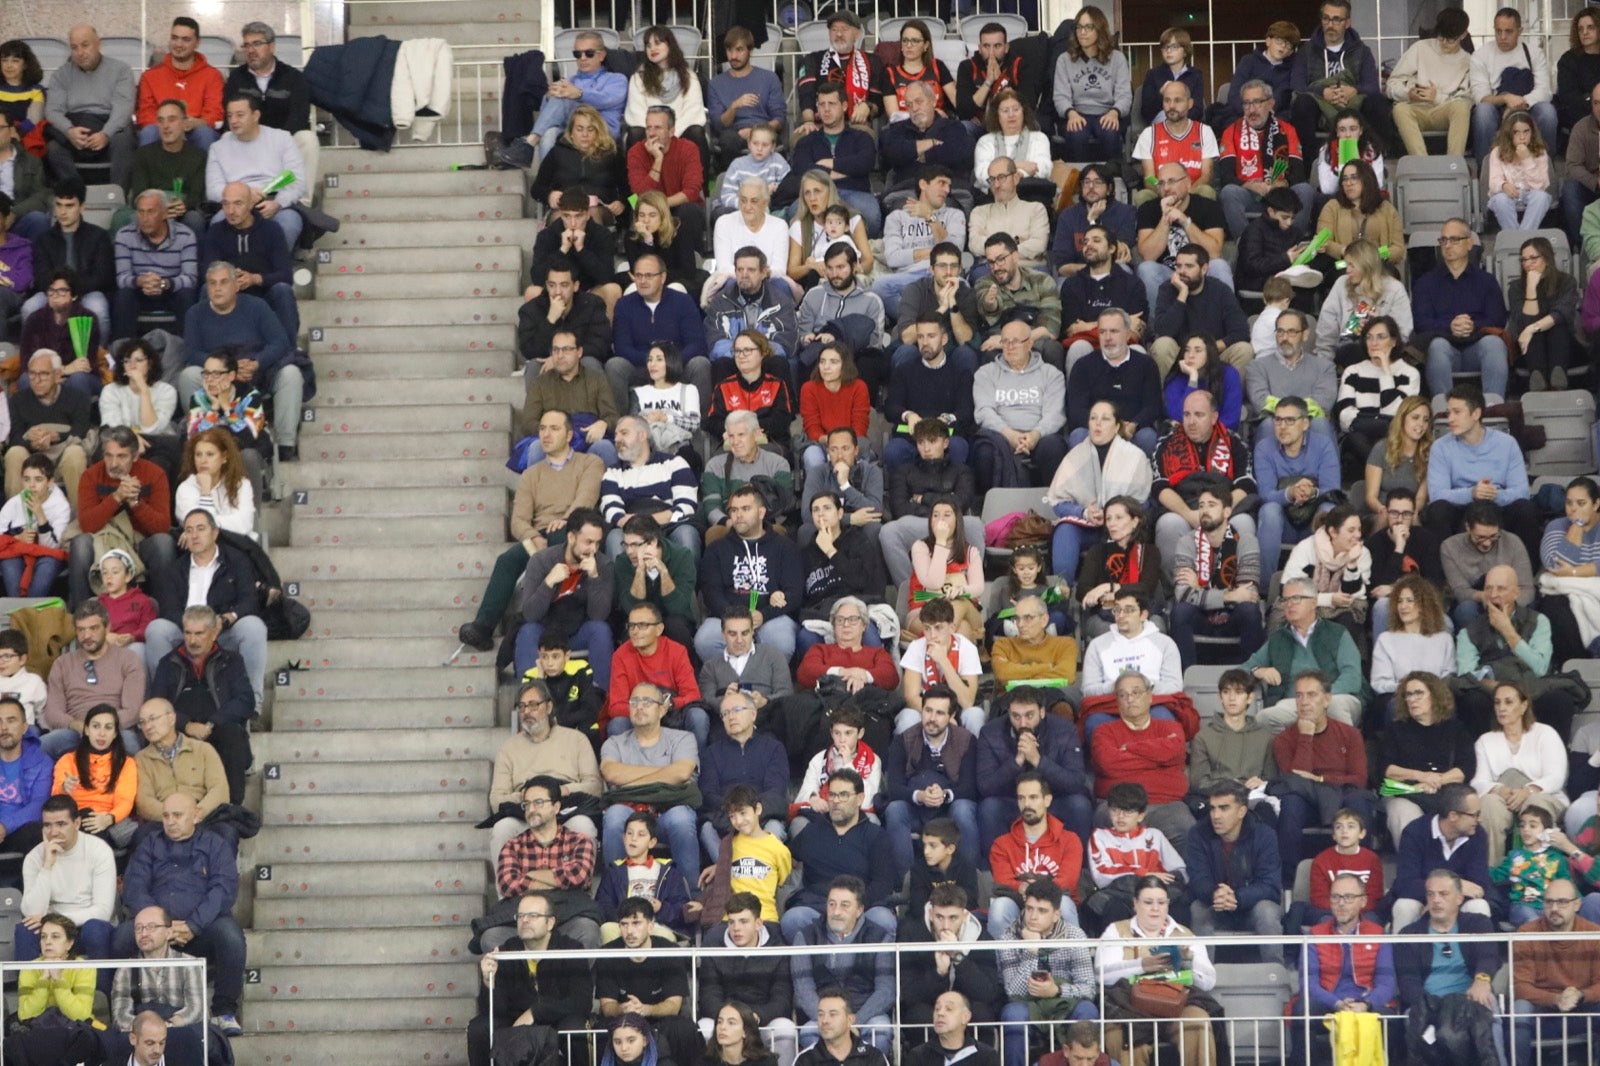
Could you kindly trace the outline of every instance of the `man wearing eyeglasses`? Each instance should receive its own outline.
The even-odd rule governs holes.
[[[1131,260],[1131,252],[1137,240],[1137,219],[1134,207],[1114,198],[1114,174],[1106,164],[1092,163],[1081,169],[1078,200],[1059,214],[1050,250],[1050,260],[1055,273],[1061,277],[1070,277],[1087,266],[1081,254],[1087,229],[1096,225],[1104,227],[1117,242],[1117,262],[1127,265]]]
[[[1545,886],[1542,917],[1521,926],[1512,974],[1513,1016],[1513,1038],[1517,1063],[1535,1063],[1534,1044],[1536,1031],[1562,1036],[1567,1028],[1580,1029],[1592,1023],[1580,1017],[1567,1024],[1563,1018],[1534,1019],[1533,1014],[1579,1016],[1600,1014],[1600,926],[1579,916],[1583,896],[1571,879],[1554,879]],[[1576,941],[1538,940],[1537,933],[1589,933],[1588,939]]]
[[[1207,272],[1231,290],[1234,282],[1231,266],[1221,257],[1225,236],[1225,219],[1220,206],[1215,200],[1193,195],[1192,178],[1181,162],[1162,163],[1155,172],[1159,197],[1148,199],[1137,208],[1137,250],[1141,260],[1135,272],[1146,288],[1148,307],[1157,308],[1163,286],[1174,276],[1179,255],[1185,248],[1197,246],[1205,250],[1211,264]]]
[[[575,791],[597,796],[604,792],[594,748],[583,732],[557,724],[548,681],[537,678],[521,683],[513,706],[517,731],[495,754],[488,802],[493,813],[520,807],[524,799],[522,784],[541,775],[558,780],[561,797]],[[499,818],[492,827],[489,854],[497,856],[504,843],[527,828],[527,822],[521,816]],[[567,827],[597,840],[599,834],[588,816],[577,815],[568,820]]]
[[[1244,385],[1250,405],[1258,412],[1272,413],[1279,397],[1296,396],[1305,402],[1311,431],[1332,441],[1335,435],[1328,417],[1337,399],[1338,373],[1333,361],[1315,355],[1312,350],[1309,318],[1298,309],[1287,308],[1278,315],[1274,329],[1275,347],[1268,351],[1257,350],[1257,356],[1244,371]]]
[[[1362,917],[1365,888],[1360,878],[1352,874],[1340,874],[1330,885],[1330,918],[1311,927],[1310,935],[1321,940],[1307,945],[1304,992],[1306,1012],[1313,1018],[1311,1030],[1313,1048],[1321,1049],[1314,1061],[1326,1060],[1328,1041],[1320,1018],[1346,1011],[1361,1013],[1393,1013],[1398,990],[1393,945],[1364,942],[1357,938],[1384,935],[1384,926]],[[1297,1024],[1289,1026],[1297,1049],[1290,1057],[1290,1061],[1304,1061],[1298,1049],[1305,1028]]]
[[[1486,329],[1502,329],[1507,323],[1506,301],[1499,285],[1487,271],[1469,261],[1476,236],[1465,220],[1457,218],[1448,220],[1440,230],[1438,262],[1434,269],[1414,279],[1412,302],[1416,329],[1411,342],[1427,352],[1425,379],[1427,390],[1434,395],[1451,391],[1455,373],[1480,374],[1482,392],[1505,397],[1509,374],[1506,342]]]
[[[610,790],[636,786],[654,786],[664,794],[692,784],[698,779],[701,749],[694,734],[686,730],[665,727],[661,722],[672,707],[671,692],[647,680],[632,686],[626,700],[630,728],[610,736],[603,745],[600,760],[601,776]],[[669,844],[672,860],[691,885],[695,883],[701,867],[696,811],[688,805],[668,799],[653,801],[643,800],[656,812],[659,828]],[[613,802],[606,808],[602,833],[604,859],[609,863],[625,858],[622,839],[625,823],[636,808],[630,803]]]
[[[1020,321],[1029,326],[1029,340],[1032,350],[1053,368],[1065,372],[1065,353],[1059,340],[1062,323],[1061,295],[1058,283],[1045,273],[1025,265],[1018,238],[1004,229],[989,234],[983,245],[983,254],[990,271],[974,287],[984,338],[979,346],[980,359],[991,358],[1003,348],[1001,329],[1007,322]]]
[[[507,1029],[516,1026],[545,1026],[559,1031],[584,1029],[592,1002],[593,980],[587,959],[580,957],[552,957],[533,962],[520,961],[501,963],[492,950],[479,959],[479,972],[482,984],[478,994],[478,1014],[468,1024],[468,1066],[490,1066],[489,1030],[493,1025],[497,1044],[518,1038]],[[548,950],[576,952],[596,945],[586,945],[557,929],[553,900],[547,892],[533,891],[518,898],[515,914],[516,935],[505,941],[498,950],[507,952]],[[494,999],[492,1020],[489,1011],[489,991],[492,987]]]
[[[1490,571],[1503,567],[1511,569],[1518,592],[1514,599],[1514,608],[1532,608],[1536,589],[1528,550],[1519,538],[1505,534],[1500,509],[1489,500],[1470,502],[1462,512],[1462,531],[1446,537],[1441,542],[1439,555],[1452,605],[1451,614],[1458,629],[1464,628],[1483,614],[1487,597],[1487,579]]]
[[[1431,531],[1419,525],[1415,491],[1398,485],[1383,497],[1382,526],[1366,539],[1366,547],[1372,556],[1371,587],[1368,594],[1372,609],[1372,631],[1375,638],[1387,630],[1392,606],[1389,598],[1395,582],[1409,574],[1419,574],[1438,588],[1446,587],[1446,579],[1440,556],[1440,542]]]
[[[650,350],[661,340],[677,344],[683,365],[683,379],[697,387],[702,398],[710,398],[712,380],[706,329],[696,297],[668,286],[665,259],[657,252],[646,252],[635,257],[629,271],[636,290],[620,297],[614,305],[612,327],[612,356],[604,366],[620,411],[631,407],[633,385],[647,383],[645,372]],[[691,230],[684,238],[698,241]]]
[[[975,255],[984,255],[990,235],[1001,233],[1011,234],[1019,245],[1019,264],[1031,270],[1043,270],[1050,233],[1048,214],[1044,204],[1036,200],[1024,199],[1018,194],[1019,184],[1025,176],[1014,159],[1001,155],[988,164],[983,174],[993,198],[991,202],[974,207],[968,222],[968,249]]]
[[[1243,236],[1247,211],[1260,204],[1271,188],[1283,188],[1293,192],[1301,205],[1295,219],[1300,229],[1309,229],[1313,190],[1307,179],[1307,165],[1299,136],[1292,124],[1276,115],[1273,87],[1264,80],[1251,80],[1241,87],[1239,99],[1243,116],[1223,131],[1216,170],[1221,202],[1230,236],[1236,240]],[[1278,173],[1279,162],[1286,166]]]
[[[1449,783],[1436,792],[1437,815],[1415,819],[1407,825],[1396,845],[1396,872],[1389,898],[1392,906],[1392,927],[1399,931],[1417,920],[1426,904],[1431,911],[1435,903],[1435,877],[1444,871],[1458,896],[1455,907],[1488,919],[1499,899],[1486,895],[1493,887],[1489,874],[1487,832],[1481,827],[1481,799],[1468,783]]]
[[[294,342],[266,299],[243,293],[243,271],[231,262],[220,259],[211,263],[204,273],[205,298],[190,306],[183,321],[187,365],[179,373],[178,393],[191,396],[202,389],[202,370],[207,354],[231,348],[238,354],[240,386],[272,394],[274,407],[273,432],[283,460],[297,458],[296,442],[300,426],[305,382],[301,370],[289,358]]]
[[[225,100],[239,93],[253,93],[261,99],[261,121],[263,125],[290,133],[294,143],[300,151],[309,175],[317,176],[320,147],[316,134],[310,127],[309,87],[301,71],[276,57],[276,33],[270,25],[260,21],[252,21],[242,26],[240,47],[246,62],[230,70],[222,95]]]
[[[544,775],[528,780],[521,792],[523,816],[528,828],[502,845],[496,860],[496,885],[500,900],[512,900],[531,892],[549,893],[552,905],[559,901],[567,918],[559,923],[561,933],[592,949],[599,944],[598,908],[587,896],[596,868],[596,846],[593,838],[559,822],[562,780]],[[482,949],[489,952],[502,945],[510,934],[504,925],[485,930],[480,937]],[[516,907],[518,929],[522,929],[521,904]]]
[[[1454,1047],[1478,1045],[1484,1029],[1489,1029],[1499,1062],[1507,1062],[1503,1029],[1493,1016],[1497,1008],[1491,982],[1505,960],[1501,944],[1490,941],[1454,941],[1455,934],[1489,934],[1495,931],[1494,923],[1486,916],[1464,908],[1463,879],[1450,869],[1434,868],[1426,878],[1426,915],[1402,927],[1398,911],[1392,927],[1419,940],[1396,945],[1395,956],[1401,1007],[1411,1013],[1411,1025],[1444,1026],[1446,1016],[1464,1020],[1470,1031],[1437,1035],[1437,1043]],[[1444,1015],[1433,1000],[1460,996],[1485,1014],[1470,1009],[1463,1015]],[[1417,1007],[1424,1007],[1422,1019],[1415,1012]]]
[[[613,653],[608,700],[599,723],[602,734],[610,736],[627,731],[630,723],[629,704],[630,694],[639,684],[650,683],[671,694],[672,710],[685,710],[687,716],[698,710],[708,733],[709,720],[698,706],[701,694],[685,645],[664,635],[665,628],[660,608],[650,602],[638,602],[628,611],[625,626],[627,641]],[[697,723],[690,722],[691,730]]]
[[[1320,32],[1312,33],[1294,59],[1289,81],[1294,95],[1291,114],[1303,145],[1318,144],[1318,126],[1325,121],[1331,130],[1335,113],[1346,108],[1357,109],[1383,144],[1395,144],[1390,102],[1380,91],[1379,68],[1371,50],[1351,24],[1351,0],[1324,0],[1320,7]]]
[[[1342,491],[1338,452],[1331,438],[1309,432],[1311,421],[1306,402],[1294,394],[1281,397],[1271,413],[1273,434],[1258,436],[1254,458],[1257,482],[1261,489],[1262,504],[1257,516],[1257,533],[1264,570],[1277,570],[1283,546],[1297,544],[1311,533],[1316,516],[1334,507],[1327,495]]]

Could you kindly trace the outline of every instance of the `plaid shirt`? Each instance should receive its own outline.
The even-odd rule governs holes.
[[[565,889],[586,889],[593,875],[596,862],[595,844],[588,836],[562,828],[549,844],[542,843],[528,830],[511,839],[502,847],[497,864],[497,885],[501,898],[513,898],[538,887],[531,884],[528,876],[532,871],[545,870],[553,872],[558,887]]]
[[[111,1000],[113,1024],[121,1031],[131,1031],[135,1005],[159,1003],[172,1007],[176,1012],[169,1020],[169,1026],[184,1026],[204,1021],[206,1002],[203,968],[197,966],[151,968],[122,968],[115,971]],[[184,953],[169,948],[163,958],[184,957]]]

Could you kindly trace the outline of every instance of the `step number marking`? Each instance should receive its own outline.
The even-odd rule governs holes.
[[[304,407],[302,413],[302,422],[310,424],[316,421],[316,410],[311,407]]]
[[[250,984],[261,984],[261,972],[259,968],[247,968],[245,971],[245,983]]]
[[[272,867],[269,863],[256,866],[256,880],[263,882],[272,881]]]
[[[316,261],[319,263],[331,263],[333,258],[331,249],[318,249],[316,253]]]
[[[309,494],[308,490],[295,490],[293,493],[293,504],[297,506],[302,506],[308,504]]]
[[[296,581],[290,581],[285,583],[284,588],[284,593],[292,597],[300,596],[300,584]]]
[[[282,669],[277,671],[275,675],[275,685],[279,687],[284,687],[290,685],[290,671],[286,669]]]
[[[309,332],[309,339],[313,342],[322,342],[324,339],[324,329],[317,327],[312,327]]]
[[[339,174],[329,174],[325,176],[325,187],[330,188],[339,188]]]
[[[281,779],[281,764],[265,764],[263,770],[265,780],[277,780]]]

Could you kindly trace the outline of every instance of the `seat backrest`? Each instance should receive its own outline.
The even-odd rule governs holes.
[[[706,47],[701,32],[695,27],[676,24],[666,26],[677,39],[680,49],[691,64],[703,56]],[[645,25],[633,33],[633,43],[636,50],[642,53],[644,49],[644,36],[650,27]]]
[[[1577,476],[1596,470],[1592,432],[1597,410],[1592,394],[1584,390],[1569,390],[1525,394],[1522,399],[1524,415],[1530,424],[1537,424],[1545,430],[1546,446],[1528,453],[1529,474]]]
[[[777,23],[767,23],[767,41],[753,51],[751,61],[753,65],[777,73],[780,56],[784,49],[784,31]]]
[[[830,47],[828,27],[825,21],[814,20],[797,25],[795,32],[799,50],[802,56]]]
[[[970,51],[975,52],[978,47],[983,27],[992,23],[998,23],[1005,28],[1008,41],[1025,36],[1032,30],[1027,21],[1020,15],[1008,13],[975,13],[961,20],[959,28],[959,35]]]
[[[875,35],[877,43],[892,42],[898,42],[900,34],[904,27],[913,18],[909,17],[894,17],[880,20],[876,26]]]
[[[1466,160],[1459,156],[1403,156],[1394,163],[1394,201],[1406,229],[1419,225],[1439,225],[1452,217],[1464,216],[1475,231],[1479,228],[1480,208],[1477,183],[1472,179]]]
[[[948,70],[955,71],[970,56],[971,52],[965,42],[959,39],[935,37],[932,44],[935,55]]]
[[[101,37],[102,54],[128,64],[136,74],[150,65],[151,52],[139,37]]]
[[[1600,711],[1600,660],[1588,658],[1566,660],[1560,668],[1564,671],[1576,671],[1590,687],[1592,695],[1589,705],[1579,711]]]
[[[1229,667],[1223,666],[1195,664],[1184,671],[1183,680],[1184,690],[1189,696],[1197,712],[1202,719],[1221,713],[1218,682],[1221,676]]]
[[[1530,231],[1502,231],[1496,238],[1489,268],[1503,287],[1521,274],[1519,255],[1522,244],[1533,238],[1542,237],[1550,241],[1558,268],[1575,278],[1580,277],[1566,233],[1559,229],[1541,229]]]
[[[299,67],[303,66],[303,38],[299,35],[276,35],[275,40],[275,54],[277,58],[293,66]]]
[[[67,41],[58,38],[40,37],[28,37],[21,40],[31,48],[45,75],[65,64],[70,58],[70,46]]]
[[[1295,988],[1295,974],[1282,964],[1258,963],[1217,963],[1217,985],[1212,993],[1223,1006],[1230,1021],[1230,1041],[1237,1063],[1253,1062],[1257,1063],[1276,1062],[1285,1048],[1284,1011]]]
[[[211,65],[225,72],[235,65],[236,43],[227,38],[218,36],[201,36],[199,50]],[[293,65],[298,65],[298,57],[294,57]],[[289,58],[285,57],[285,62],[290,62]],[[275,40],[281,43],[281,38]]]

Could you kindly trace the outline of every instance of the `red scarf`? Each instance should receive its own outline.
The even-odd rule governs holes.
[[[937,669],[935,659],[930,651],[925,650],[924,662],[922,671],[923,679],[923,693],[935,685],[942,683],[943,674]],[[958,655],[956,642],[953,636],[946,662],[946,671],[953,673],[958,673]],[[925,645],[925,649],[932,646]]]
[[[1199,587],[1203,588],[1210,587],[1215,552],[1204,530],[1197,528],[1195,532],[1196,544],[1196,561],[1195,568]],[[1233,586],[1234,574],[1228,572],[1226,565],[1218,576],[1222,578],[1229,589]],[[1235,535],[1230,525],[1224,524],[1224,544],[1230,539],[1234,539]],[[1237,559],[1234,555],[1229,559]]]
[[[1161,473],[1172,486],[1176,486],[1190,475],[1203,469],[1226,477],[1231,481],[1235,479],[1231,447],[1231,436],[1220,420],[1214,427],[1211,438],[1205,443],[1204,452],[1181,430],[1172,433],[1158,458]]]
[[[824,50],[818,77],[820,81],[843,81],[847,93],[849,109],[865,100],[872,89],[869,64],[864,52],[857,47],[846,57],[840,57],[830,49]]]
[[[1145,545],[1137,542],[1124,549],[1114,549],[1107,557],[1106,562],[1107,570],[1119,585],[1133,585],[1139,582],[1144,559]]]

